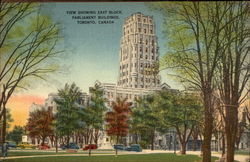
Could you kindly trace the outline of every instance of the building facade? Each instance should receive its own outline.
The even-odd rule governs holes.
[[[159,57],[157,39],[155,32],[155,24],[152,16],[146,16],[141,13],[136,13],[126,18],[123,27],[123,34],[121,40],[119,60],[120,60],[119,72],[119,76],[117,85],[121,87],[128,88],[141,88],[158,87],[160,84],[160,77],[158,74],[159,69],[158,68],[158,63]]]

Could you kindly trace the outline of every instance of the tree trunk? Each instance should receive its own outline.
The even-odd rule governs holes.
[[[135,136],[135,143],[138,144],[138,133],[136,133]]]
[[[99,131],[99,129],[95,129],[95,133],[94,142],[97,146],[98,145]]]
[[[238,107],[226,106],[226,120],[225,124],[226,140],[227,151],[226,152],[226,161],[229,162],[234,162],[234,158],[235,144],[236,135],[237,131],[238,119]]]
[[[55,139],[55,143],[56,151],[56,155],[58,152],[58,137],[56,133]]]
[[[154,150],[154,144],[155,134],[155,130],[153,130],[151,134],[151,150]]]
[[[181,145],[181,153],[182,155],[186,154],[186,142],[182,142]]]
[[[1,136],[2,134],[1,139],[2,137],[1,141],[2,145],[5,143],[6,133],[6,123],[7,125],[6,118],[6,108],[4,104],[3,106],[3,125],[2,130],[1,134],[2,132]]]
[[[225,154],[225,135],[223,133],[222,138],[222,158]]]
[[[1,142],[2,148],[1,146],[2,149],[1,151],[3,154],[4,150],[4,146],[3,148],[5,141],[6,127],[6,109],[4,104],[3,109],[3,126],[1,132],[1,136],[2,134],[1,138]]]
[[[68,145],[69,145],[70,139],[70,135],[68,133],[67,138],[67,142],[66,140],[67,144]]]
[[[42,144],[40,145],[44,145],[46,137],[47,136],[43,136],[42,139]]]
[[[196,145],[197,147],[197,139],[193,139],[192,145],[193,151],[196,151],[197,149]]]
[[[213,125],[212,108],[212,99],[211,101],[212,95],[212,91],[208,90],[204,92],[204,105],[205,109],[204,113],[204,137],[202,145],[203,157],[203,162],[211,162],[211,145],[212,133]]]

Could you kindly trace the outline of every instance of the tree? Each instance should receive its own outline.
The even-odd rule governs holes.
[[[81,119],[79,115],[83,114],[82,110],[83,110],[84,107],[78,103],[81,101],[82,92],[79,87],[77,87],[75,83],[70,84],[72,85],[66,84],[65,84],[64,88],[58,90],[58,94],[59,98],[54,101],[57,103],[57,108],[56,121],[55,126],[56,124],[56,130],[60,136],[65,136],[66,134],[66,142],[69,146],[70,139],[71,134],[72,135],[74,131],[81,127],[85,124],[84,122],[79,119]]]
[[[20,143],[22,140],[22,136],[24,133],[24,128],[20,126],[14,126],[14,129],[7,134],[7,139],[12,141],[16,142],[16,144]]]
[[[98,142],[98,140],[100,135],[100,131],[103,130],[104,118],[105,112],[107,109],[105,105],[106,100],[103,95],[104,93],[99,84],[95,84],[95,86],[94,87],[90,89],[90,99],[89,104],[86,108],[85,111],[85,115],[83,120],[85,121],[86,125],[91,133],[90,136],[93,136],[94,142],[97,146]],[[88,142],[92,143],[92,139],[90,140],[88,140]]]
[[[1,59],[0,69],[0,121],[3,117],[3,128],[2,126],[3,137],[5,137],[6,127],[6,104],[13,93],[19,89],[26,89],[34,78],[38,78],[43,79],[47,78],[47,74],[54,72],[59,69],[54,60],[59,53],[62,53],[56,47],[60,38],[59,37],[59,31],[58,24],[53,23],[49,17],[41,14],[40,13],[39,5],[34,3],[11,3],[0,1],[0,15],[1,19],[0,30],[0,61]],[[6,138],[2,138],[2,142],[4,142]]]
[[[185,2],[187,3],[179,2],[174,3],[157,3],[156,7],[161,9],[161,11],[165,17],[166,26],[165,30],[169,39],[169,47],[170,49],[163,61],[167,67],[172,67],[176,74],[175,76],[188,87],[192,87],[201,92],[204,108],[204,131],[203,135],[204,137],[202,145],[203,157],[203,162],[207,162],[211,161],[211,142],[214,118],[213,117],[214,109],[213,107],[215,84],[214,78],[216,74],[219,60],[221,59],[221,54],[225,45],[226,38],[223,31],[232,20],[226,21],[223,20],[227,20],[227,14],[230,9],[229,2]]]
[[[169,127],[173,127],[176,129],[179,139],[181,146],[181,154],[186,154],[186,145],[189,139],[195,128],[196,127],[200,125],[202,120],[202,106],[197,95],[196,95],[183,92],[181,93],[172,93],[168,98],[172,104],[167,107],[167,113],[163,113],[163,120],[166,124]],[[159,95],[163,97],[163,94]]]
[[[10,128],[10,123],[14,121],[11,115],[10,110],[11,109],[6,109],[6,127],[7,129]],[[4,127],[3,126],[3,122],[4,124],[3,120],[3,118],[0,122],[0,128]],[[3,138],[2,136],[4,135],[2,129],[0,129],[0,137]]]
[[[131,104],[132,103],[126,102],[126,99],[122,99],[118,98],[117,101],[112,103],[112,111],[107,112],[106,115],[106,120],[107,124],[106,125],[107,129],[106,130],[108,135],[116,137],[116,144],[118,144],[120,142],[121,138],[127,136],[129,129],[129,125],[128,123],[131,112],[130,108]],[[117,151],[116,149],[116,153],[117,155]]]
[[[220,50],[221,58],[218,63],[218,75],[217,80],[220,97],[223,104],[222,105],[224,110],[223,117],[225,124],[226,146],[226,158],[227,162],[233,162],[234,160],[235,143],[239,134],[241,130],[236,128],[243,127],[239,125],[238,118],[239,107],[247,96],[249,92],[246,88],[247,83],[249,82],[250,74],[250,50],[249,46],[250,38],[250,26],[249,22],[250,12],[250,6],[249,2],[236,2],[226,3],[225,6],[228,10],[225,14],[224,22],[225,28],[222,29],[221,39],[223,36],[225,39],[222,46]]]
[[[43,142],[40,144],[44,145],[46,138],[50,136],[54,133],[53,130],[53,123],[54,117],[52,113],[52,109],[51,108],[45,109],[47,108],[41,108],[43,109],[38,109],[32,112],[30,112],[27,125],[26,126],[26,130],[28,131],[28,135],[31,137],[37,138],[41,140]]]
[[[161,99],[157,93],[155,93],[142,97],[144,98],[141,98],[136,101],[136,105],[132,110],[132,124],[133,131],[135,134],[139,134],[141,135],[141,139],[150,140],[151,148],[151,150],[154,150],[154,146],[155,136],[156,131],[162,132],[166,131],[167,128],[165,128],[160,117],[163,112],[164,114],[168,103],[167,102],[169,100],[164,100],[166,101],[164,104]],[[145,135],[145,131],[146,133],[148,135]],[[149,139],[147,138],[150,137]]]

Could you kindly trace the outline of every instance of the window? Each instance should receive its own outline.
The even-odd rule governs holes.
[[[141,32],[141,28],[138,28],[138,32]]]
[[[142,52],[142,47],[140,47],[140,52]]]
[[[143,63],[141,63],[141,67],[143,67]]]
[[[154,60],[154,56],[152,54],[152,60]]]
[[[148,56],[146,54],[146,59],[148,59]]]
[[[146,29],[144,29],[144,33],[146,33]]]
[[[148,40],[145,41],[147,46],[148,43]]]
[[[148,48],[147,47],[145,51],[148,52]]]
[[[150,33],[153,34],[153,30],[151,28]]]
[[[143,58],[142,54],[141,53],[140,58]]]
[[[139,17],[138,19],[139,23],[141,20]]]

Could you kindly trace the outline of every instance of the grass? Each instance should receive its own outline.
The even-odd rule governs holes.
[[[17,156],[28,156],[43,155],[56,155],[56,154],[55,152],[30,152],[20,151],[16,151],[14,152],[8,152],[8,157]],[[58,152],[57,154],[83,154],[88,154],[88,151],[85,151],[83,152],[69,153],[65,152]],[[91,151],[92,154],[98,153],[99,154],[107,154],[114,153],[114,151],[112,152],[113,151],[101,152],[95,151]]]
[[[11,159],[7,160],[7,159],[4,161],[11,162],[60,162],[72,162],[70,161],[77,162],[83,162],[81,161],[88,162],[152,162],[184,162],[182,161],[189,162],[196,162],[201,161],[201,158],[195,155],[177,155],[164,153],[160,154],[148,154],[144,155],[140,154],[136,155],[118,155],[118,157],[112,156],[90,156],[92,157],[84,156],[75,156],[59,157],[61,156],[53,157],[43,157],[29,158]],[[213,158],[213,162],[215,159],[217,158]]]
[[[235,151],[235,154],[240,155],[249,155],[250,157],[250,150],[238,150],[240,151]]]

